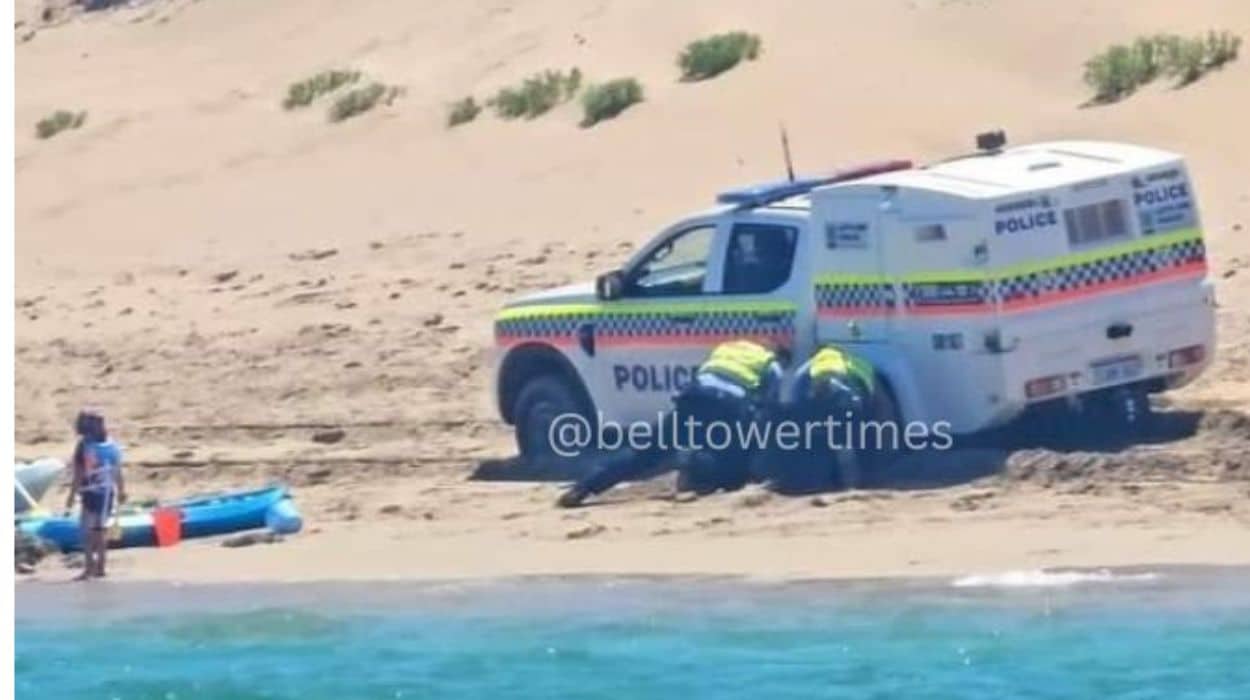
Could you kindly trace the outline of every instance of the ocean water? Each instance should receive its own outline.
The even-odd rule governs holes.
[[[98,584],[18,589],[15,677],[18,698],[62,698],[183,700],[229,698],[859,698],[1250,698],[1250,600],[1246,571],[1197,572],[1061,573],[1023,572],[940,581],[766,584],[719,580],[580,579],[507,581],[492,584],[169,588]]]

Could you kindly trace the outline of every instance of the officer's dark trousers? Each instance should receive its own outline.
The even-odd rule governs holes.
[[[847,415],[839,403],[805,399],[789,406],[781,417],[798,425],[804,434],[801,445],[775,445],[756,461],[761,467],[757,477],[769,481],[772,489],[780,493],[799,494],[822,492],[837,488],[854,488],[859,486],[858,459],[857,449],[860,417]]]
[[[741,487],[747,480],[750,447],[738,438],[751,414],[749,401],[744,398],[694,385],[675,399],[676,409],[652,425],[648,444],[622,448],[603,457],[600,463],[590,474],[579,481],[577,487],[588,494],[601,493],[621,482],[654,476],[664,468],[682,470],[686,484],[695,491],[708,492],[721,488],[730,489]],[[709,426],[715,423],[727,425],[730,429],[718,428],[719,433],[710,436]],[[693,419],[696,430],[692,435],[687,429],[687,418]],[[726,433],[732,438],[724,445]]]

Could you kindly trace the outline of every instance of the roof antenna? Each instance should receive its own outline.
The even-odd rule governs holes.
[[[784,123],[780,123],[780,136],[785,160],[788,182],[795,182],[795,175],[789,146],[787,133],[785,128]]]

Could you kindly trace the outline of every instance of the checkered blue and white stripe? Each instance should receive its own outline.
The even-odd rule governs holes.
[[[892,309],[896,303],[894,286],[888,282],[853,282],[839,283],[817,283],[815,290],[816,301],[818,309],[841,310],[861,310],[868,311]]]
[[[658,310],[652,313],[613,313],[609,311],[587,314],[521,316],[496,322],[496,337],[501,340],[569,338],[575,336],[579,327],[588,323],[594,324],[596,336],[604,340],[634,338],[708,336],[740,337],[790,335],[794,333],[796,310],[769,311],[717,310],[713,305],[706,309],[680,310]]]

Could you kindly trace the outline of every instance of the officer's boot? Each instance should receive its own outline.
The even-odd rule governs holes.
[[[557,501],[557,506],[561,508],[574,508],[582,506],[584,501],[591,493],[579,484],[575,484],[562,494]]]

